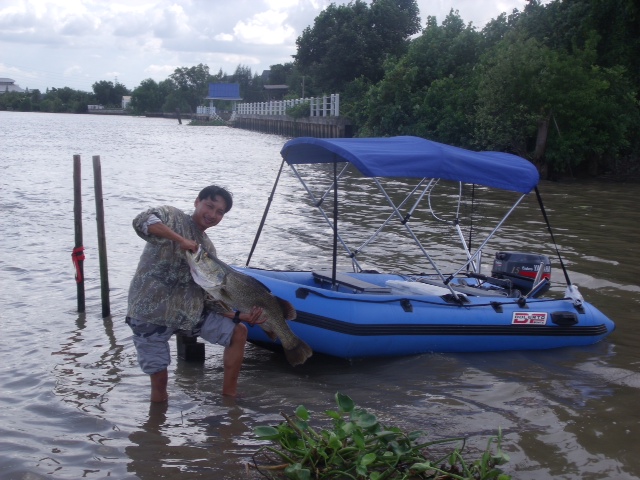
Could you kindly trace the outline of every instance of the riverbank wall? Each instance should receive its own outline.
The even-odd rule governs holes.
[[[288,116],[278,115],[239,115],[235,114],[230,123],[232,127],[291,137],[300,137],[304,136],[320,138],[349,138],[353,136],[353,129],[349,120],[342,117],[315,117],[293,118]]]

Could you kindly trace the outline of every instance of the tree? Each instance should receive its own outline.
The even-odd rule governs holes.
[[[626,81],[620,68],[604,69],[596,65],[595,38],[582,49],[576,48],[571,54],[550,48],[521,32],[512,32],[483,60],[480,70],[476,124],[476,136],[479,147],[513,152],[529,158],[544,172],[565,172],[588,160],[596,162],[604,156],[617,156],[628,146],[629,128],[637,122],[637,110],[634,92]]]
[[[176,68],[170,79],[176,84],[176,90],[171,93],[171,101],[165,104],[165,108],[173,106],[177,108],[185,109],[190,112],[194,112],[198,106],[202,104],[204,98],[208,95],[209,71],[209,66],[202,64],[188,68],[186,67]]]
[[[244,102],[256,102],[264,100],[263,85],[261,77],[257,75],[253,75],[250,67],[239,64],[231,78],[231,82],[239,84],[240,94]]]
[[[134,113],[138,114],[142,114],[146,112],[158,112],[162,110],[162,106],[166,97],[171,91],[162,92],[160,85],[150,78],[149,78],[142,81],[139,86],[134,89],[131,96],[131,107]],[[163,81],[171,86],[172,82]]]
[[[452,10],[439,27],[434,17],[428,17],[427,24],[421,36],[412,41],[407,54],[398,60],[386,61],[384,79],[371,86],[362,104],[352,110],[365,132],[374,135],[387,135],[410,134],[465,147],[471,144],[473,111],[475,99],[475,78],[473,71],[482,51],[482,36],[470,25],[465,25],[458,12]]]
[[[370,7],[362,0],[355,0],[346,5],[331,4],[315,18],[313,27],[307,27],[296,41],[297,47],[295,62],[303,74],[312,76],[318,85],[323,91],[338,92],[344,89],[347,83],[361,76],[371,81],[379,81],[383,75],[383,63],[388,57],[401,55],[406,51],[409,37],[420,31],[419,9],[415,0],[374,0]]]
[[[98,103],[105,106],[120,108],[122,100],[122,96],[129,95],[130,93],[128,89],[122,84],[116,81],[116,83],[109,81],[102,80],[93,84],[92,88]]]

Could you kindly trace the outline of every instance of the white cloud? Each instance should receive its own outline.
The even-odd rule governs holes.
[[[235,36],[242,42],[254,44],[279,45],[284,44],[287,40],[295,39],[295,30],[289,25],[284,23],[288,15],[284,12],[279,12],[271,10],[253,15],[248,21],[239,21],[233,29]]]
[[[190,34],[189,19],[181,6],[174,4],[169,7],[162,10],[155,23],[154,30],[155,35],[161,38],[171,38],[179,35]]]
[[[234,40],[234,39],[233,35],[225,33],[221,33],[214,36],[215,41],[216,40],[226,42],[230,42]]]
[[[67,68],[63,71],[63,75],[66,77],[70,77],[81,74],[82,72],[82,67],[81,67],[77,65],[73,65],[73,66]]]

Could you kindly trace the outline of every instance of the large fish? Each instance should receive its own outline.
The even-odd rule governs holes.
[[[249,312],[253,306],[262,307],[263,311],[262,319],[267,318],[265,322],[259,325],[272,339],[278,338],[282,344],[286,357],[290,364],[294,366],[302,364],[312,355],[312,350],[307,344],[293,333],[286,321],[295,319],[296,311],[292,304],[275,296],[261,283],[251,276],[241,273],[230,267],[213,255],[207,253],[201,246],[196,253],[186,251],[186,257],[189,264],[194,281],[213,297],[217,301],[242,312]]]

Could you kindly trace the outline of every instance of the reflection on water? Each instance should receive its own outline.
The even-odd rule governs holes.
[[[427,430],[436,438],[469,435],[469,449],[482,450],[488,437],[502,427],[505,449],[512,458],[507,468],[519,479],[560,478],[571,479],[640,478],[638,399],[640,384],[640,335],[635,327],[640,294],[637,277],[640,216],[635,206],[639,185],[590,183],[541,183],[541,191],[569,274],[588,300],[614,319],[618,329],[605,342],[585,348],[547,351],[476,354],[440,354],[349,362],[316,355],[304,366],[291,368],[282,355],[249,345],[239,387],[245,396],[229,405],[219,394],[222,382],[221,347],[208,345],[205,365],[175,361],[170,368],[169,405],[148,405],[148,379],[139,371],[125,318],[127,287],[143,245],[131,228],[131,218],[148,206],[168,203],[189,210],[201,186],[219,182],[234,192],[235,207],[210,234],[222,258],[233,265],[245,262],[280,164],[281,137],[225,128],[187,127],[172,120],[0,112],[4,127],[0,134],[0,228],[2,232],[0,310],[2,332],[0,375],[0,475],[4,479],[75,478],[260,478],[246,467],[259,444],[252,435],[254,426],[280,423],[282,411],[289,413],[303,403],[316,419],[333,406],[335,392],[346,393],[389,425]],[[324,219],[316,214],[294,176],[285,171],[251,264],[256,267],[309,269],[330,262],[332,234]],[[554,289],[564,280],[534,197],[527,198],[502,229],[500,238],[489,243],[483,262],[490,268],[492,252],[503,249],[544,253],[552,257]],[[340,184],[354,186],[353,192],[341,191],[341,230],[350,246],[359,247],[390,213],[368,184],[350,173]],[[87,309],[83,316],[76,313],[76,289],[70,256],[73,245],[72,154],[82,154],[83,212]],[[408,271],[431,268],[396,241],[407,236],[402,228],[389,226],[360,256],[367,267]],[[91,155],[101,155],[112,317],[100,319],[100,290]],[[415,211],[411,223],[438,263],[447,266],[464,258],[444,250],[454,236],[450,224],[435,220],[426,206]],[[461,211],[474,213],[473,231],[463,224],[464,236],[476,246],[489,232],[486,218],[500,219],[513,199],[476,189],[474,202],[461,205]],[[439,218],[450,221],[456,187],[437,185],[430,207]],[[394,180],[392,185],[406,194],[414,185]]]

